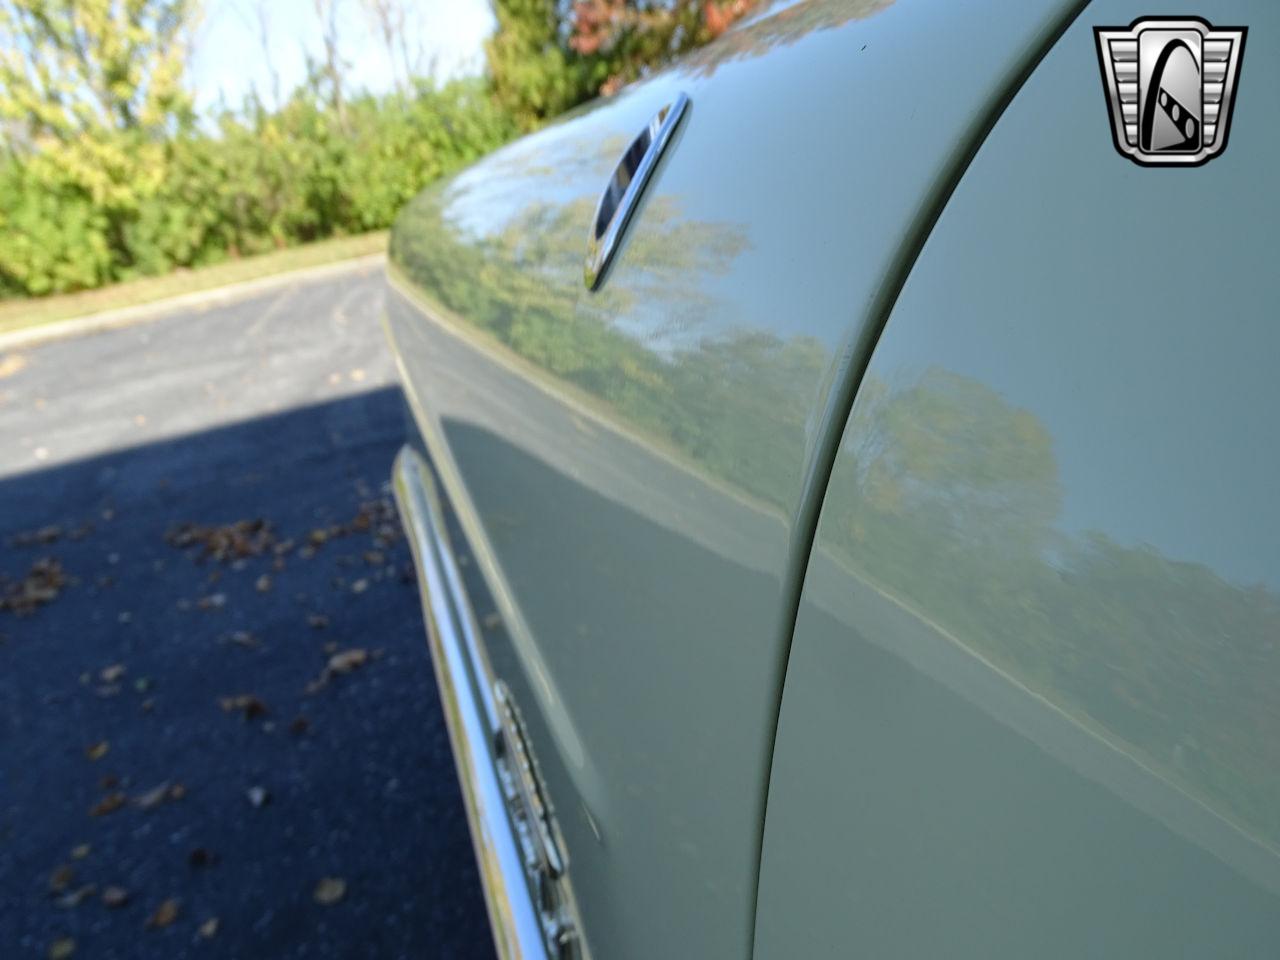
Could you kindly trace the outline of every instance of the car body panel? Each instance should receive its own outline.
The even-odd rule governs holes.
[[[759,958],[865,955],[980,957],[1274,956],[1280,941],[1280,519],[1276,506],[1280,274],[1274,266],[1279,218],[1280,8],[1263,0],[1149,7],[1131,2],[1096,2],[1068,29],[1004,112],[956,188],[900,294],[858,392],[827,490],[793,639],[768,798],[756,941]],[[1114,151],[1092,27],[1123,24],[1154,11],[1250,28],[1227,152],[1199,169],[1140,169]]]
[[[830,408],[862,362],[885,305],[957,175],[1012,90],[1080,4],[1051,0],[1013,4],[992,19],[993,3],[810,1],[778,10],[696,53],[676,68],[513,145],[414,200],[395,225],[390,250],[389,326],[417,427],[495,603],[479,613],[493,675],[507,684],[520,710],[564,842],[588,943],[601,957],[743,956],[750,952],[765,788],[798,581],[812,530],[811,491],[820,490]],[[656,111],[683,91],[692,98],[598,292],[585,289],[583,269],[592,211],[620,153]]]

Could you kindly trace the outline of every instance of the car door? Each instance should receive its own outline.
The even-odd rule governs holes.
[[[601,957],[745,957],[750,951],[765,790],[798,582],[812,527],[811,489],[825,473],[821,452],[826,420],[879,319],[882,301],[961,161],[981,138],[1006,93],[1077,6],[1048,0],[1017,4],[992,23],[951,2],[813,1],[779,7],[663,74],[511,146],[420,197],[400,217],[391,240],[389,320],[412,411],[459,528],[492,677],[518,716],[551,810],[586,944]],[[598,290],[584,283],[584,261],[597,200],[632,139],[682,93],[690,100]]]
[[[1200,167],[1140,167],[1115,149],[1093,28],[1122,28],[1153,11],[1145,4],[1113,0],[1091,4],[1030,76],[964,173],[899,296],[852,406],[826,494],[793,641],[771,776],[757,923],[757,957],[1253,957],[1274,955],[1280,940],[1280,645],[1280,519],[1275,506],[1279,278],[1274,266],[1280,182],[1274,157],[1280,120],[1280,12],[1273,3],[1224,0],[1194,7],[1215,27],[1248,27],[1227,149]]]

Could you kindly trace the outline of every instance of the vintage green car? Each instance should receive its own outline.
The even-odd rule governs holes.
[[[772,6],[674,67],[520,141],[418,197],[401,215],[390,240],[388,323],[415,428],[395,467],[395,487],[416,554],[430,642],[500,957],[530,958],[1061,957],[1280,957],[1280,160],[1280,10],[1275,0],[1143,0],[811,0]]]

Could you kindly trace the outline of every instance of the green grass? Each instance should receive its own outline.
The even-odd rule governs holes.
[[[157,277],[140,279],[89,291],[41,298],[0,301],[0,333],[157,301],[180,295],[381,252],[386,249],[387,231],[380,231],[352,237],[333,239]]]

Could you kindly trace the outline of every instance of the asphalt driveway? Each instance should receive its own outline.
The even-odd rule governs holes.
[[[491,957],[492,947],[426,648],[410,559],[385,482],[403,433],[403,412],[381,326],[381,268],[366,268],[282,286],[239,303],[174,314],[140,325],[0,354],[0,955],[8,957]]]

